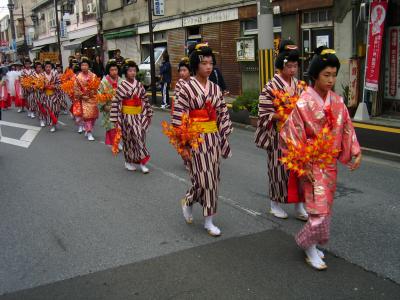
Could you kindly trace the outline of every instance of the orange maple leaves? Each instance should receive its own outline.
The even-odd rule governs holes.
[[[112,147],[112,151],[113,155],[117,155],[119,152],[119,144],[122,136],[122,132],[120,127],[118,125],[116,128],[116,133],[113,142]]]
[[[74,90],[74,81],[76,76],[74,73],[71,69],[67,69],[60,77],[61,83],[61,88],[69,97],[73,98]]]
[[[176,149],[178,153],[182,158],[186,160],[190,158],[192,149],[197,149],[204,140],[200,137],[203,129],[200,125],[195,123],[187,114],[182,114],[182,121],[180,127],[175,127],[165,121],[162,122],[163,132],[169,139],[170,144]]]
[[[315,138],[309,140],[305,143],[295,144],[290,138],[287,142],[287,149],[280,160],[284,164],[288,170],[293,171],[299,176],[305,175],[312,165],[316,165],[321,169],[325,169],[328,165],[333,163],[340,151],[334,147],[334,139],[329,125],[327,124],[322,129]]]
[[[112,88],[107,87],[102,91],[103,92],[96,95],[96,100],[97,98],[98,103],[105,103],[112,100],[114,97],[116,93],[116,91]]]
[[[21,86],[22,88],[26,89],[43,90],[45,86],[45,78],[42,76],[37,77],[35,76],[28,75],[26,76],[21,76],[20,80]]]
[[[273,100],[273,104],[275,108],[276,112],[280,118],[277,124],[278,132],[280,130],[294,108],[296,104],[300,97],[300,93],[296,93],[292,96],[287,92],[280,90],[273,90],[272,92],[275,98]],[[308,87],[304,81],[299,81],[296,87],[300,90],[304,90]]]

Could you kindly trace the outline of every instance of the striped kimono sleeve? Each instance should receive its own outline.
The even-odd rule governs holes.
[[[116,94],[112,101],[110,113],[110,121],[116,123],[120,123],[121,121],[122,99],[126,98],[126,91],[123,86],[124,80],[118,87],[117,91],[116,89]]]
[[[275,110],[273,103],[273,92],[274,86],[271,80],[263,89],[259,97],[259,109],[257,127],[255,135],[255,142],[258,148],[268,149],[271,142],[271,138],[275,135],[275,128],[273,118],[272,120]]]
[[[139,98],[141,99],[142,103],[143,112],[142,113],[143,117],[142,124],[143,128],[146,130],[149,128],[153,114],[153,110],[148,98],[147,95],[146,91],[141,83],[137,83],[139,84],[138,89]]]
[[[221,153],[223,158],[227,158],[232,156],[232,155],[228,140],[228,136],[230,135],[233,130],[231,121],[227,106],[220,90],[219,86],[215,85],[215,89],[214,94],[219,96],[217,102],[216,108],[217,114],[217,123],[219,132],[221,139]]]
[[[175,99],[175,103],[174,110],[172,116],[172,120],[171,122],[173,126],[178,127],[181,125],[182,121],[182,115],[184,114],[188,114],[189,112],[189,92],[187,89],[188,85],[186,85],[182,87],[176,100]]]

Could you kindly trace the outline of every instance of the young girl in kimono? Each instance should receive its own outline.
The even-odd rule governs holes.
[[[47,115],[44,105],[44,95],[43,90],[39,89],[35,89],[33,93],[33,100],[35,108],[40,124],[41,128],[46,126],[46,113]],[[41,62],[37,60],[34,64],[35,72],[34,70],[33,77],[37,80],[44,80],[43,67],[43,66]]]
[[[55,132],[58,119],[61,108],[61,104],[59,95],[60,85],[60,80],[57,72],[53,68],[53,64],[49,61],[45,61],[44,66],[45,70],[44,74],[45,80],[45,84],[43,96],[44,100],[43,102],[45,107],[47,111],[46,118],[46,125],[51,125],[50,132]]]
[[[139,70],[137,64],[132,60],[126,58],[123,70],[125,78],[119,85],[117,89],[116,96],[112,102],[110,120],[120,127],[122,133],[123,149],[125,160],[125,168],[130,171],[136,171],[135,164],[139,164],[142,172],[146,175],[149,171],[147,164],[150,159],[150,154],[146,146],[146,133],[150,125],[153,111],[147,97],[145,87],[135,78]]]
[[[26,115],[30,118],[35,118],[35,106],[33,94],[33,90],[30,88],[23,88],[22,91],[23,97],[26,101],[26,105],[28,110],[28,115]],[[31,67],[32,63],[29,57],[28,57],[24,59],[24,67],[21,72],[21,77],[29,77],[33,76],[34,72],[33,68]]]
[[[92,133],[96,119],[97,119],[99,114],[97,105],[96,92],[88,89],[88,82],[92,80],[96,75],[89,70],[90,64],[90,60],[86,57],[82,57],[80,65],[81,72],[76,76],[74,87],[74,95],[75,101],[79,101],[81,105],[82,116],[85,135],[90,142],[95,140]],[[81,129],[81,124],[78,133]]]
[[[174,96],[175,102],[178,97],[181,89],[183,85],[189,81],[191,76],[191,72],[189,62],[189,58],[187,57],[183,57],[179,63],[178,67],[179,77],[180,77],[178,81],[176,82],[174,90]]]
[[[185,221],[189,224],[193,223],[192,208],[194,203],[197,202],[202,206],[203,215],[205,219],[204,227],[211,236],[221,236],[221,231],[213,222],[213,217],[217,211],[218,189],[220,174],[220,165],[221,157],[226,158],[232,155],[228,142],[228,137],[232,130],[232,125],[229,116],[228,110],[219,86],[208,80],[213,68],[213,54],[211,49],[205,44],[199,44],[190,56],[190,67],[195,75],[186,83],[182,87],[176,100],[172,118],[172,124],[179,127],[182,123],[182,118],[183,114],[188,115],[194,122],[199,124],[203,129],[201,136],[204,140],[197,149],[191,149],[191,156],[188,160],[189,172],[192,185],[182,202],[182,208]]]
[[[280,133],[284,150],[289,141],[297,146],[315,138],[321,131],[323,127],[327,125],[334,140],[333,149],[338,149],[339,153],[332,164],[328,164],[325,169],[320,168],[317,164],[309,165],[305,175],[299,178],[300,191],[305,197],[306,207],[309,217],[308,221],[296,236],[296,242],[306,253],[306,262],[312,267],[318,270],[327,269],[324,259],[324,253],[317,249],[316,245],[323,245],[329,241],[331,213],[337,179],[337,160],[349,166],[350,170],[356,170],[361,164],[361,150],[347,109],[341,97],[331,90],[335,84],[340,65],[334,50],[321,47],[316,50],[310,63],[308,71],[312,84],[302,95]]]
[[[295,77],[298,71],[299,57],[299,53],[295,44],[291,40],[286,40],[281,42],[279,49],[279,54],[275,61],[275,66],[278,72],[264,87],[259,97],[259,116],[255,138],[255,142],[258,147],[267,150],[268,162],[267,170],[269,182],[270,213],[277,218],[285,219],[289,216],[282,208],[280,204],[284,204],[288,203],[288,179],[289,175],[284,166],[280,161],[282,153],[279,143],[279,132],[276,124],[280,120],[280,116],[276,113],[273,102],[274,98],[273,90],[278,90],[289,93],[292,97],[295,94],[300,95],[303,90],[298,87],[298,81]],[[302,202],[295,204],[296,218],[306,222],[308,217]]]
[[[112,59],[107,62],[106,68],[106,76],[102,79],[101,84],[99,89],[99,93],[103,93],[107,90],[112,90],[116,91],[118,87],[122,81],[122,79],[119,75],[119,68],[116,60]],[[115,124],[110,121],[110,115],[112,100],[109,100],[105,103],[99,103],[99,109],[102,114],[102,126],[106,129],[105,144],[108,145],[112,145],[115,137],[116,131]]]

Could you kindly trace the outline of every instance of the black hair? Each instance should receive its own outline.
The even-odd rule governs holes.
[[[116,67],[118,70],[118,74],[120,71],[119,67],[115,59],[110,59],[107,64],[106,67],[106,74],[110,75],[109,74],[110,70],[112,67]]]
[[[293,41],[289,40],[282,40],[279,46],[279,52],[275,60],[275,67],[280,70],[282,70],[287,62],[296,62],[300,63],[299,50],[298,52],[297,47]]]
[[[30,63],[31,65],[32,62],[30,58],[29,57],[25,57],[24,60],[24,65],[26,63]]]
[[[89,67],[91,66],[91,62],[89,58],[84,56],[84,57],[81,58],[81,61],[79,67],[80,65],[80,68],[83,63],[87,63],[89,66]]]
[[[338,72],[340,68],[340,63],[338,58],[335,54],[335,50],[329,49],[325,46],[322,46],[314,50],[314,54],[315,53],[310,62],[309,67],[307,72],[313,84],[317,78],[318,78],[320,73],[327,67],[336,67]]]
[[[203,57],[211,57],[213,62],[215,61],[214,55],[211,48],[207,46],[209,45],[204,44],[200,44],[196,46],[196,47],[192,52],[189,59],[190,63],[190,69],[194,72],[192,73],[196,74],[199,65],[203,59]]]
[[[131,67],[137,68],[136,69],[136,71],[139,72],[139,68],[137,64],[133,60],[128,58],[129,59],[125,59],[123,67],[123,73],[126,77],[128,69]]]
[[[54,66],[50,60],[45,60],[43,64],[43,68],[44,67],[47,65],[51,65],[52,68],[54,68]]]
[[[189,58],[187,57],[183,57],[179,63],[178,66],[178,71],[179,71],[181,67],[186,67],[189,71],[190,73],[191,71]]]

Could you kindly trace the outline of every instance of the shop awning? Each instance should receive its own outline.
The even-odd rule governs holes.
[[[72,50],[76,49],[81,48],[82,43],[83,43],[88,40],[95,36],[96,35],[91,35],[93,36],[88,36],[80,38],[75,39],[71,41],[65,42],[63,44],[63,48],[66,50]]]
[[[32,48],[30,51],[35,52],[39,52],[43,47],[44,49],[45,45],[41,46],[40,46]]]
[[[109,40],[111,39],[115,39],[128,37],[132,36],[137,35],[137,28],[135,28],[133,29],[125,30],[116,32],[106,33],[104,35],[105,39]]]

